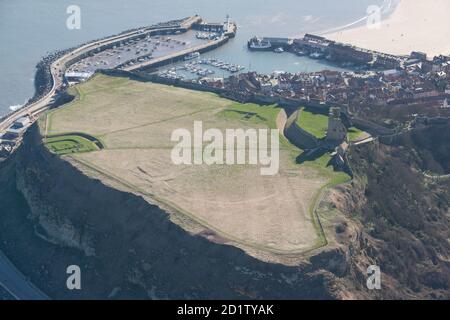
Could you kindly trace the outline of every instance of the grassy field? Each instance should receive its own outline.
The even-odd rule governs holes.
[[[299,116],[297,122],[299,126],[319,139],[326,137],[326,135],[328,124],[328,116],[321,114],[308,111],[303,108],[299,111]]]
[[[77,135],[60,135],[62,136],[49,137],[45,139],[45,145],[53,152],[59,155],[64,155],[68,154],[81,153],[95,151],[99,150],[95,143],[87,139]]]
[[[276,176],[261,176],[260,165],[174,165],[169,155],[176,142],[169,140],[174,129],[186,128],[192,133],[194,121],[203,121],[203,129],[216,128],[223,132],[227,129],[276,128],[280,109],[275,106],[261,106],[253,104],[240,104],[213,94],[101,75],[97,75],[93,79],[74,88],[77,95],[76,100],[49,113],[46,119],[42,119],[40,128],[45,131],[47,136],[80,132],[90,135],[102,142],[104,148],[96,152],[73,153],[72,150],[82,150],[81,145],[67,142],[63,139],[46,141],[49,148],[58,153],[69,155],[68,160],[81,164],[85,173],[112,183],[119,188],[145,196],[162,206],[172,208],[173,220],[185,227],[181,221],[189,219],[213,232],[222,241],[231,243],[240,247],[279,253],[301,253],[325,244],[324,236],[312,211],[319,193],[328,185],[342,180],[343,176],[326,166],[327,155],[311,163],[297,164],[294,158],[302,152],[280,135],[280,170]]]
[[[328,124],[328,116],[321,114],[312,112],[302,108],[299,113],[299,116],[297,122],[299,126],[319,139],[325,138],[326,136]],[[365,135],[366,133],[354,127],[348,128],[348,140],[353,141],[358,139]]]
[[[357,140],[366,134],[365,132],[361,130],[354,127],[350,127],[348,130],[348,139],[349,141],[353,141]]]
[[[276,118],[280,110],[276,105],[262,106],[255,104],[250,103],[246,104],[234,103],[229,107],[225,110],[222,111],[219,115],[227,118],[228,119],[237,119],[252,124],[263,124],[270,128],[275,129],[276,127]]]
[[[276,119],[281,109],[276,105],[259,105],[251,103],[243,104],[235,103],[230,106],[218,114],[219,117],[229,120],[238,120],[247,125],[263,125],[271,129],[277,129]],[[291,157],[293,161],[301,150],[290,143],[284,136],[280,136],[280,148],[291,152]]]

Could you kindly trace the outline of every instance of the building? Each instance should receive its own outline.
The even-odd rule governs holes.
[[[21,128],[28,127],[31,123],[31,121],[29,117],[27,116],[25,116],[20,118],[15,121],[14,122],[13,127],[16,128]]]
[[[279,47],[286,48],[290,47],[293,43],[293,39],[285,38],[268,37],[264,37],[263,40],[269,42],[272,46],[273,47]]]
[[[328,124],[328,128],[326,138],[327,141],[337,142],[340,143],[347,140],[347,130],[345,126],[342,122],[340,115],[340,108],[336,107],[331,107],[329,113]]]
[[[393,69],[400,68],[402,64],[402,60],[398,57],[393,56],[389,55],[383,55],[377,55],[375,62],[375,66],[376,66],[388,69]]]
[[[367,51],[354,47],[350,45],[338,43],[333,43],[328,46],[328,52],[330,56],[330,60],[340,62],[351,62],[361,64],[367,64],[373,60],[373,55],[371,52]]]
[[[86,72],[67,72],[66,71],[65,76],[66,81],[71,82],[80,82],[88,80],[93,74],[94,73]]]
[[[7,140],[10,139],[16,139],[22,136],[25,132],[27,128],[26,127],[16,128],[14,126],[10,126],[12,127],[8,128],[2,138]]]
[[[413,51],[412,53],[411,51],[410,58],[413,59],[417,59],[423,61],[427,60],[427,54],[422,52]]]
[[[31,124],[31,120],[28,116],[24,116],[15,120],[13,124],[8,128],[2,138],[8,140],[13,140],[19,138],[24,134],[26,130]]]

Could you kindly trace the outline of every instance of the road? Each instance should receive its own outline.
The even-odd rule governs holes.
[[[10,261],[0,250],[0,285],[10,294],[17,300],[49,300],[50,298],[29,282],[25,277]]]

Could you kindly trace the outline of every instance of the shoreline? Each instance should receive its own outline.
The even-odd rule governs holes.
[[[330,28],[326,30],[321,30],[312,34],[327,37],[327,35],[348,31],[354,29],[361,27],[365,25],[368,18],[368,13],[366,15],[352,22],[346,24],[346,25]],[[397,7],[401,0],[384,0],[384,3],[380,7],[382,15],[382,20],[388,20],[395,11]]]
[[[375,50],[396,55],[408,55],[413,51],[418,51],[427,53],[428,57],[450,54],[450,44],[448,40],[450,37],[450,19],[448,19],[448,12],[450,12],[450,2],[447,0],[401,0],[387,19],[381,21],[379,29],[369,29],[366,25],[341,31],[323,34],[324,36],[332,40],[349,44],[368,49]]]

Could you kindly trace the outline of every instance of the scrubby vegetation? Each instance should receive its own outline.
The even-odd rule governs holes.
[[[349,214],[360,219],[369,235],[378,241],[374,250],[367,250],[385,273],[398,281],[405,291],[411,290],[412,294],[432,298],[449,298],[448,294],[450,286],[450,271],[447,260],[450,255],[448,240],[449,221],[450,185],[449,181],[435,182],[426,179],[417,165],[421,163],[420,156],[412,149],[418,145],[414,143],[408,143],[400,146],[389,146],[374,144],[366,145],[351,152],[350,159],[355,174],[366,181],[364,198],[365,203],[360,210]],[[443,142],[450,137],[442,137],[438,135],[434,138]]]

